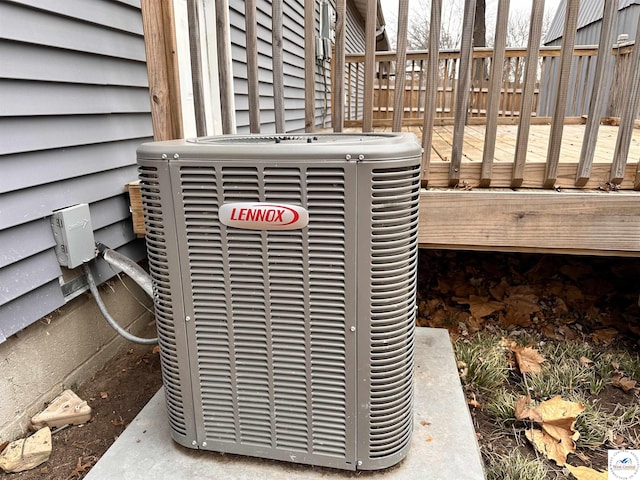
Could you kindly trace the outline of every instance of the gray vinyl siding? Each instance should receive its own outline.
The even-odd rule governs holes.
[[[582,0],[580,5],[577,28],[576,45],[594,45],[598,43],[603,9],[604,0]],[[617,35],[624,33],[629,34],[629,40],[633,40],[636,31],[640,0],[618,0],[618,18]],[[566,5],[566,0],[563,0],[559,5],[543,41],[546,46],[559,46],[562,40]]]
[[[588,65],[584,60],[580,63],[577,58],[573,58],[570,85],[576,85],[575,79],[578,73],[583,80],[579,82],[580,87],[578,91],[571,91],[565,112],[567,116],[578,116],[587,115],[589,110],[589,101],[593,88],[596,60],[594,55]],[[597,45],[599,41],[602,21],[603,7],[603,0],[585,0],[580,3],[576,36],[576,45]],[[545,59],[543,70],[542,88],[540,92],[537,112],[539,116],[552,116],[555,96],[555,87],[559,73],[560,57],[554,57]],[[628,34],[628,41],[634,41],[640,10],[640,0],[619,0],[616,33],[612,41],[612,47],[619,35],[624,33]],[[549,31],[545,37],[545,46],[561,46],[562,40],[566,4],[564,0],[559,6],[550,26]],[[613,111],[607,112],[607,101],[601,114],[617,116],[617,112]],[[615,58],[611,55],[610,62],[610,72],[615,69]]]
[[[290,132],[304,131],[305,126],[304,57],[304,0],[285,0],[283,11],[284,44],[283,49],[283,61],[285,97],[285,131]],[[236,124],[239,133],[249,133],[249,117],[246,45],[245,5],[243,0],[230,0],[229,11],[233,75],[234,81]],[[271,39],[271,2],[266,0],[257,0],[259,91],[261,132],[270,133],[275,131],[275,123],[273,95],[272,58]],[[316,103],[315,118],[318,126],[322,125],[325,97],[325,82],[322,75],[326,75],[327,102],[326,125],[330,125],[330,74],[328,61],[324,67],[321,62],[316,62]],[[352,3],[348,1],[346,39],[346,51],[352,53],[364,50],[364,33],[363,22]],[[316,4],[316,13],[319,18],[318,4]],[[316,26],[317,33],[319,19]]]
[[[137,178],[135,149],[141,142],[152,140],[152,131],[142,23],[139,0],[59,0],[52,2],[37,0],[0,1],[0,167],[3,173],[0,177],[0,342],[63,305],[70,287],[61,280],[62,271],[55,254],[50,218],[54,210],[81,203],[89,203],[95,239],[137,260],[144,258],[144,245],[133,233],[124,185]],[[104,264],[95,267],[97,276],[102,280],[112,277],[114,272]]]

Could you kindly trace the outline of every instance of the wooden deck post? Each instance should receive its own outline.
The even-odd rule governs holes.
[[[151,0],[141,0],[141,6],[147,65],[151,111],[154,140],[158,141],[174,139],[183,137],[182,123],[176,50],[176,43],[172,0],[165,0],[158,2]]]

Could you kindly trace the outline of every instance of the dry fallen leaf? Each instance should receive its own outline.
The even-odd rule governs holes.
[[[468,304],[469,306],[471,315],[478,320],[488,316],[504,308],[504,305],[500,302],[490,300],[489,297],[483,297],[474,295],[470,295],[469,298],[464,298],[454,297],[453,300],[460,304]]]
[[[626,393],[631,392],[636,386],[637,382],[630,378],[626,377],[620,373],[615,373],[612,379],[612,385],[616,387],[620,388]]]
[[[524,347],[518,346],[515,342],[503,340],[501,344],[514,353],[517,365],[521,373],[531,373],[536,374],[541,372],[541,363],[546,360],[539,352],[538,350],[531,347]]]
[[[559,442],[554,438],[537,429],[526,430],[525,434],[527,438],[534,446],[537,451],[543,454],[552,460],[554,460],[558,466],[562,466],[566,464],[566,460],[569,453],[575,453],[575,443],[565,443],[561,441]]]
[[[579,360],[580,365],[584,367],[586,367],[591,366],[594,362],[588,358],[584,356],[581,356]]]
[[[524,347],[513,350],[521,373],[531,373],[536,374],[541,372],[541,363],[545,361],[545,358],[536,349],[529,347]]]
[[[530,419],[538,423],[542,423],[542,417],[539,411],[535,408],[528,408],[528,406],[531,402],[531,396],[523,396],[516,402],[515,409],[515,417],[519,420]]]
[[[542,430],[533,429],[526,431],[526,436],[538,451],[544,454],[561,466],[565,464],[568,453],[575,453],[575,440],[579,439],[579,434],[575,429],[576,417],[585,409],[583,404],[564,400],[557,396],[531,409],[525,408],[531,399],[525,397],[516,403],[516,418],[530,418],[541,424]]]
[[[607,329],[602,329],[594,331],[591,335],[594,341],[607,345],[611,344],[613,340],[618,333],[617,329],[611,328],[605,328]]]
[[[608,473],[604,471],[600,472],[585,466],[574,467],[574,466],[567,464],[565,466],[574,477],[578,480],[608,480]]]
[[[107,399],[109,395],[108,392],[104,391],[100,392],[100,397],[103,399]]]

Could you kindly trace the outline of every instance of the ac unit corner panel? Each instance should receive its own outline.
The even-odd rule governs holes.
[[[154,280],[156,312],[168,413],[173,438],[184,446],[350,470],[386,468],[405,457],[412,432],[412,387],[417,257],[418,207],[421,150],[414,136],[405,134],[305,135],[292,136],[229,136],[144,144],[138,153],[150,268]],[[268,209],[291,205],[293,211],[308,211],[308,224],[302,228],[282,229],[241,228],[223,223],[218,214],[223,205],[240,205],[233,215],[241,220],[252,215],[243,205],[255,205],[264,212],[254,218],[269,218]]]

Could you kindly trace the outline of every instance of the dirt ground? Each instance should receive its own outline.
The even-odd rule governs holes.
[[[92,407],[93,419],[85,425],[64,428],[52,435],[52,454],[48,461],[34,470],[12,474],[0,473],[0,480],[70,480],[83,478],[90,469],[124,430],[142,408],[158,390],[161,385],[160,363],[159,354],[149,346],[135,345],[123,351],[113,359],[89,381],[75,389],[76,393]]]
[[[603,349],[607,347],[606,341],[621,342],[637,352],[640,312],[637,301],[640,290],[640,259],[465,252],[421,251],[418,301],[428,302],[437,299],[440,304],[432,303],[434,309],[446,307],[448,315],[429,314],[422,309],[418,313],[420,325],[448,327],[453,337],[471,334],[487,325],[466,325],[459,319],[470,318],[460,298],[478,294],[483,285],[513,284],[526,285],[535,292],[541,306],[540,313],[526,326],[510,325],[514,328],[527,328],[541,335],[575,335],[577,340],[600,341]],[[68,427],[54,434],[52,455],[48,462],[31,471],[14,474],[0,474],[0,479],[30,480],[34,479],[69,480],[82,478],[161,386],[159,353],[151,347],[133,346],[118,355],[90,381],[78,387],[75,392],[88,402],[94,413],[93,419],[85,425]],[[559,320],[552,307],[557,306],[556,298],[545,289],[554,284],[554,292],[571,292],[571,299],[577,298],[575,305],[567,298],[565,303],[568,309]],[[484,418],[475,412],[479,438],[483,435]],[[613,339],[600,340],[596,333],[606,329]],[[507,316],[487,322],[507,322],[507,329],[511,320]],[[446,324],[433,324],[442,321]]]

